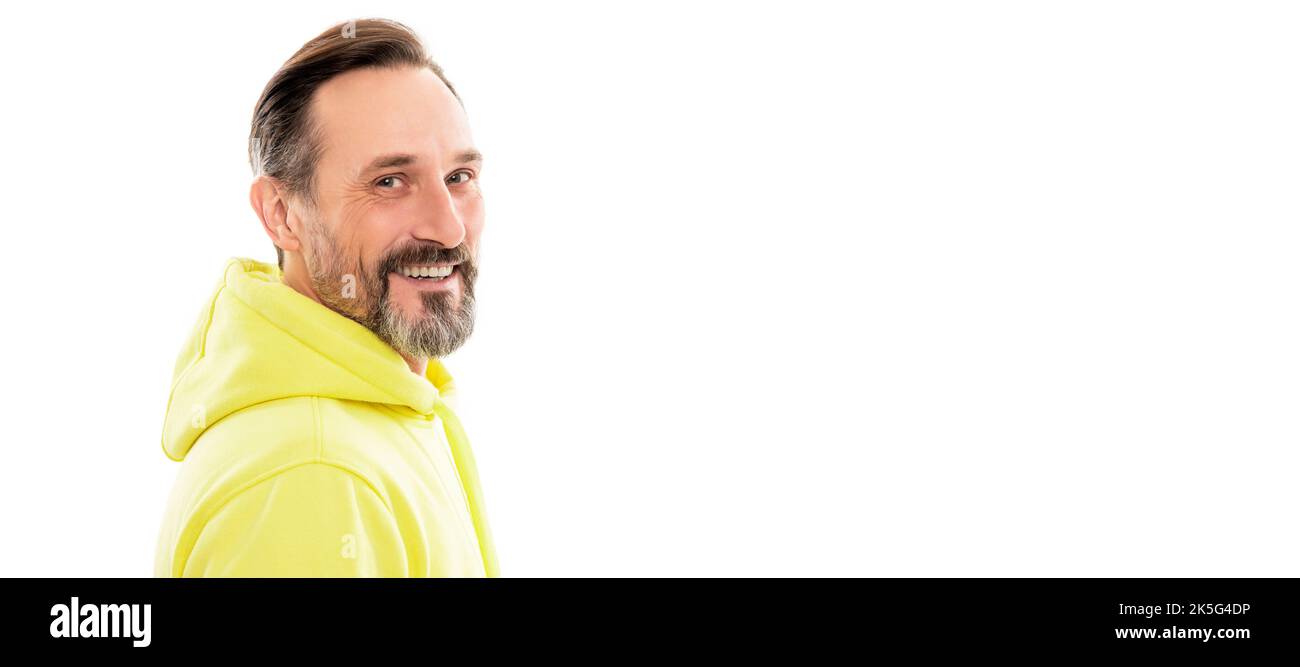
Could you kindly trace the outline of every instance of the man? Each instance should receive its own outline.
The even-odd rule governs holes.
[[[449,402],[454,384],[439,359],[458,348],[472,332],[478,243],[485,220],[478,180],[482,166],[458,95],[409,28],[388,20],[362,20],[335,26],[307,43],[271,78],[255,108],[248,148],[255,175],[249,202],[277,249],[278,265],[232,258],[178,360],[164,423],[163,450],[181,465],[158,540],[156,576],[498,576],[496,560],[472,452]]]

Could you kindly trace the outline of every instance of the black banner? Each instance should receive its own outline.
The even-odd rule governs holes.
[[[889,648],[925,652],[978,651],[977,655],[1202,655],[1227,656],[1293,649],[1298,618],[1292,602],[1297,589],[1294,579],[515,579],[481,580],[11,579],[6,581],[4,636],[7,646],[53,652],[194,652],[245,652],[273,647],[308,653],[355,649],[416,649],[429,658],[454,653],[479,657],[523,650],[545,655],[678,658],[744,653],[858,657]]]

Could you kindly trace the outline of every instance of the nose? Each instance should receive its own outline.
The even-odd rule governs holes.
[[[425,189],[424,195],[419,202],[418,222],[412,233],[416,239],[433,241],[446,248],[453,248],[464,242],[466,235],[466,228],[457,208],[455,200],[445,183],[440,183],[435,187]]]

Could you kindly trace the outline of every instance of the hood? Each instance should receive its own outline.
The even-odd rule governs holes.
[[[177,359],[164,422],[162,448],[170,459],[181,462],[205,428],[246,407],[266,401],[297,396],[317,396],[401,406],[426,416],[444,412],[439,397],[447,401],[453,392],[452,380],[439,360],[430,359],[424,378],[412,373],[402,357],[368,329],[305,296],[281,282],[279,267],[249,259],[231,258]]]

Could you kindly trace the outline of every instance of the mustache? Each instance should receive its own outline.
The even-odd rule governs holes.
[[[462,271],[475,269],[472,255],[464,244],[449,248],[433,243],[423,243],[403,246],[387,253],[377,267],[377,278],[398,271],[401,266],[441,264],[461,265]]]

